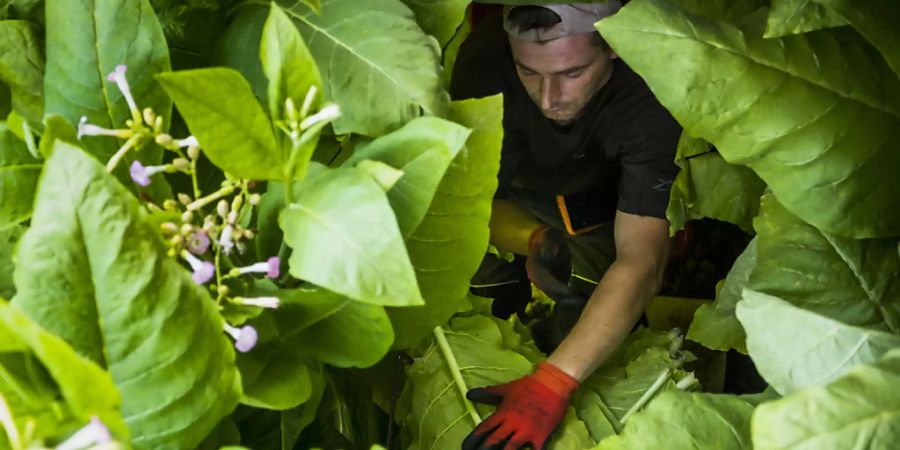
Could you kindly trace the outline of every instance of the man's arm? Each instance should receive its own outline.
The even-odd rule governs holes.
[[[616,258],[592,294],[577,324],[550,357],[548,361],[580,382],[586,378],[604,362],[620,345],[633,327],[649,302],[660,288],[669,250],[668,221],[660,218],[636,215],[617,211],[614,227]]]
[[[501,250],[515,253],[521,255],[528,255],[529,238],[534,231],[544,225],[523,208],[510,200],[500,199],[495,199],[492,204],[492,211],[489,225],[490,229],[490,243]]]

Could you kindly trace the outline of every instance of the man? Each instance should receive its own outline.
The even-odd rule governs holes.
[[[616,12],[621,5],[615,0],[606,3],[503,7],[502,17],[484,21],[461,47],[450,91],[457,100],[504,93],[504,135],[499,183],[490,222],[491,243],[502,250],[525,256],[524,267],[529,280],[557,301],[555,316],[545,328],[551,342],[544,347],[552,351],[547,361],[539,364],[533,374],[503,385],[470,390],[469,397],[473,401],[498,405],[498,409],[464,440],[463,450],[544,448],[565,413],[573,390],[611,355],[629,333],[660,286],[669,250],[668,223],[665,218],[670,186],[677,172],[673,159],[681,128],[651,94],[644,81],[626,66],[596,32],[593,23]],[[517,286],[523,264],[509,264],[487,258],[473,281],[473,292],[508,302],[504,289]]]

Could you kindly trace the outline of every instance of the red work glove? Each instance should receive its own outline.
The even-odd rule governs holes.
[[[505,384],[489,387],[472,389],[467,394],[467,398],[474,402],[495,405],[499,405],[495,412],[485,420],[471,433],[467,436],[462,445],[462,450],[517,450],[529,445],[534,449],[542,450],[546,448],[551,434],[559,424],[565,415],[571,394],[578,386],[577,381],[550,363],[538,363],[535,373]]]

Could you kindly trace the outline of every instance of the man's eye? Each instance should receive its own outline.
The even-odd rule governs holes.
[[[535,72],[528,70],[524,69],[520,69],[520,73],[525,76],[532,76],[536,74]]]
[[[579,71],[567,72],[566,71],[565,76],[569,78],[577,78],[581,76],[583,72],[582,70],[577,70]]]

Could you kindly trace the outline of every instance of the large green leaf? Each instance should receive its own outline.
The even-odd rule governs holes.
[[[752,448],[750,436],[750,424],[755,405],[742,397],[701,393],[687,393],[676,391],[669,391],[661,394],[649,404],[647,408],[633,417],[628,423],[622,434],[604,440],[593,450],[655,450],[659,449],[680,450],[709,449],[724,450],[748,450]]]
[[[620,56],[646,80],[658,99],[670,110],[689,134],[712,142],[729,163],[748,165],[766,182],[787,208],[808,222],[830,232],[857,237],[900,236],[900,215],[883,213],[900,207],[900,178],[892,176],[889,169],[900,165],[900,154],[893,149],[900,136],[900,81],[870,45],[851,29],[840,28],[767,40],[760,35],[764,14],[755,14],[738,24],[709,20],[683,11],[666,0],[636,0],[615,15],[599,22],[597,27]],[[680,55],[676,58],[659,58],[660,53]]]
[[[285,410],[298,406],[308,400],[312,392],[312,387],[309,367],[299,351],[304,346],[313,345],[309,343],[299,346],[280,346],[275,343],[266,343],[254,347],[253,351],[239,355],[238,361],[243,389],[242,403],[256,407],[277,410]]]
[[[106,173],[102,165],[77,148],[58,140],[40,183],[32,224],[20,242],[15,278],[18,293],[13,302],[44,328],[61,337],[78,352],[108,370],[122,395],[122,414],[132,433],[134,445],[140,448],[194,448],[235,405],[240,391],[232,346],[223,332],[223,321],[205,289],[192,281],[189,271],[167,256],[157,228],[148,222],[146,213],[126,190]]]
[[[234,12],[230,22],[221,35],[217,38],[212,58],[212,65],[232,68],[240,72],[250,85],[253,93],[261,103],[267,103],[268,82],[261,63],[260,52],[262,40],[262,33],[270,11],[266,6],[253,4],[244,4]]]
[[[470,280],[487,250],[489,233],[488,226],[492,198],[496,189],[502,133],[502,97],[496,96],[482,99],[452,102],[449,119],[473,130],[464,148],[456,157],[441,181],[425,217],[406,242],[426,304],[424,307],[388,310],[397,336],[395,348],[408,348],[427,336],[433,328],[446,322],[454,313],[467,309],[470,303],[466,300]]]
[[[417,21],[424,31],[435,37],[442,48],[448,43],[465,20],[466,9],[472,0],[401,0],[415,13]]]
[[[821,29],[845,25],[848,22],[836,13],[810,0],[773,0],[766,27],[765,37],[769,38],[809,32]]]
[[[299,29],[317,62],[325,83],[326,94],[340,106],[343,115],[333,123],[338,135],[352,132],[375,137],[397,128],[420,114],[420,108],[426,113],[441,116],[446,113],[449,98],[441,85],[439,58],[440,50],[434,39],[426,35],[417,24],[412,12],[399,0],[367,0],[362,7],[357,0],[326,0],[322,2],[322,14],[318,14],[301,0],[283,0],[279,2]]]
[[[409,381],[408,391],[411,401],[411,408],[405,420],[412,439],[411,449],[420,450],[440,448],[459,448],[465,436],[474,429],[476,422],[467,410],[459,387],[456,383],[447,355],[436,340],[432,340],[427,348],[406,371]],[[532,362],[505,344],[503,335],[492,317],[476,316],[455,318],[444,330],[449,352],[458,364],[458,374],[468,388],[480,387],[504,383],[526,375],[532,371]],[[571,412],[562,423],[553,443],[547,448],[554,450],[590,448],[594,443],[585,427]],[[479,404],[479,415],[482,419],[488,415],[492,408]]]
[[[25,229],[23,226],[15,226],[0,231],[0,297],[5,298],[11,298],[15,293],[15,288],[13,280],[14,266],[13,258],[17,244],[21,236]]]
[[[226,172],[240,178],[263,180],[272,179],[283,179],[287,163],[286,156],[276,142],[271,123],[251,91],[247,81],[235,70],[224,68],[209,68],[161,74],[158,78],[168,94],[172,97],[190,129],[211,161]]]
[[[463,147],[470,133],[468,129],[452,122],[432,117],[421,117],[413,120],[400,129],[377,139],[368,144],[357,148],[354,153],[343,165],[348,166],[357,165],[361,160],[370,159],[384,162],[393,167],[403,171],[403,175],[387,193],[396,216],[402,234],[406,239],[411,235],[424,218],[435,195],[437,189],[451,162]]]
[[[353,168],[325,169],[309,176],[301,185],[295,201],[282,211],[278,221],[286,242],[293,250],[289,263],[291,275],[359,301],[379,305],[406,306],[422,304],[423,302],[396,220],[383,190],[370,176]]]
[[[126,75],[136,102],[140,108],[150,107],[164,119],[165,128],[169,126],[171,111],[171,102],[154,78],[155,74],[170,70],[168,48],[161,28],[148,0],[46,0],[46,71],[44,79],[45,113],[58,114],[74,124],[84,115],[89,123],[108,128],[125,128],[125,120],[132,118],[128,105],[115,83],[106,79],[116,66],[123,64],[128,68]],[[108,160],[122,143],[113,138],[89,136],[82,138],[88,150],[102,161]],[[145,165],[158,164],[162,157],[162,149],[155,145],[150,145],[137,156]],[[118,177],[129,186],[134,186],[128,175],[128,167],[133,156],[129,154],[116,172]],[[152,196],[158,201],[168,198],[164,183],[153,183],[148,188]]]
[[[757,244],[755,238],[737,259],[717,293],[715,303],[702,305],[696,311],[686,337],[711,349],[723,351],[734,349],[747,355],[746,335],[735,314],[735,309],[743,294],[743,290],[749,281],[757,260]]]
[[[332,314],[285,339],[282,346],[298,348],[297,353],[337,367],[369,367],[381,360],[390,349],[394,336],[390,321],[382,306],[365,304],[358,302],[345,302],[341,308]]]
[[[839,0],[811,0],[840,15],[881,52],[884,58],[898,76],[900,76],[900,47],[896,46],[900,38],[900,29],[896,26],[900,21],[900,9],[893,0],[873,0],[861,1]]]
[[[10,337],[18,341],[27,356],[34,356],[42,367],[34,369],[24,381],[32,384],[43,368],[50,376],[51,382],[44,388],[53,396],[43,398],[47,402],[32,402],[28,396],[21,398],[22,403],[32,403],[33,411],[13,411],[13,413],[42,413],[51,417],[59,413],[54,407],[63,408],[71,415],[79,426],[96,416],[110,429],[119,440],[127,442],[129,433],[120,411],[122,400],[109,374],[93,362],[80,356],[60,338],[44,330],[15,308],[0,299],[0,334],[5,334],[4,351],[9,351]],[[18,389],[6,390],[0,389],[7,400],[23,393]],[[4,364],[0,364],[0,375],[7,371],[8,354],[4,353]],[[0,387],[13,380],[1,377]],[[50,435],[50,430],[39,429],[43,436]]]
[[[252,322],[261,331],[260,336],[262,343],[272,349],[269,353],[279,353],[272,360],[280,358],[292,359],[306,366],[315,361],[321,361],[340,367],[366,367],[376,363],[384,356],[393,341],[393,332],[383,307],[356,302],[342,295],[319,288],[276,289],[269,283],[257,283],[252,293],[256,296],[277,296],[281,301],[281,306],[275,311],[266,311]],[[260,360],[269,356],[244,355],[249,358]]]
[[[9,21],[0,21],[0,48],[4,49],[0,57],[0,80],[9,87],[12,95],[12,106],[14,110],[33,124],[40,124],[43,113],[43,92],[44,60],[38,34],[38,27],[31,22],[13,20]]]
[[[0,230],[6,230],[28,219],[31,215],[35,187],[41,172],[41,162],[33,157],[29,152],[25,143],[12,133],[4,122],[0,122]]]
[[[681,138],[676,162],[681,168],[672,186],[669,205],[666,214],[671,224],[671,230],[681,230],[688,221],[706,217],[733,223],[749,233],[753,233],[752,220],[758,212],[759,200],[765,188],[765,184],[748,168],[727,163],[717,151],[702,151],[698,154],[683,154],[691,150],[681,150],[686,146],[704,146],[685,134]]]
[[[760,405],[752,417],[753,445],[756,450],[836,450],[857,449],[886,450],[895,448],[900,439],[900,392],[896,388],[900,382],[900,352],[895,350],[876,363],[856,367],[840,378],[827,385],[804,390],[782,399]]]
[[[847,370],[856,365],[874,362],[893,348],[900,348],[900,336],[893,334],[847,325],[797,307],[777,298],[747,289],[737,308],[737,315],[747,333],[747,344],[750,355],[760,373],[775,390],[784,395],[808,387],[826,384],[843,375]]]
[[[758,259],[748,284],[751,289],[777,297],[800,307],[850,325],[900,334],[900,258],[896,252],[898,239],[876,239],[858,240],[837,236],[808,225],[781,206],[773,196],[765,195],[762,202],[760,215],[754,223],[758,232]]]
[[[595,439],[600,440],[621,428],[620,422],[661,375],[668,370],[668,378],[662,386],[662,390],[676,389],[676,382],[688,374],[678,368],[680,363],[670,353],[669,348],[672,343],[672,336],[641,328],[629,336],[619,348],[602,366],[583,382],[574,401],[578,415],[585,420],[592,418],[588,425]]]
[[[311,106],[313,111],[317,111],[322,99],[322,82],[317,65],[296,28],[281,8],[273,2],[263,32],[260,53],[263,68],[268,80],[268,97],[270,113],[275,120],[282,118],[286,99],[290,98],[298,108],[302,105],[311,87],[317,88],[318,94]]]

